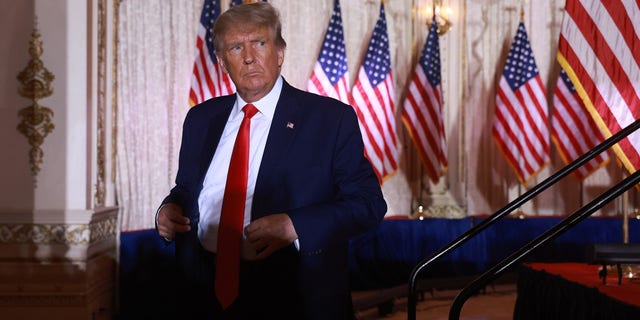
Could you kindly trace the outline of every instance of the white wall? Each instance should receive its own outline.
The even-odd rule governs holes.
[[[88,209],[87,200],[87,141],[88,77],[87,64],[89,53],[87,43],[87,1],[78,0],[34,1],[11,1],[5,0],[0,3],[2,10],[2,28],[0,36],[10,50],[4,50],[0,69],[5,70],[0,77],[2,84],[0,114],[2,132],[0,142],[5,153],[0,170],[0,214],[11,212],[30,212],[36,210],[56,211]],[[34,26],[34,16],[37,16],[37,28],[40,32],[44,51],[41,57],[44,67],[54,74],[52,95],[38,101],[40,105],[50,108],[53,112],[52,121],[55,127],[41,146],[44,156],[35,186],[29,168],[28,143],[26,138],[15,129],[19,122],[18,110],[32,104],[29,100],[18,95],[16,75],[27,67],[29,43]]]

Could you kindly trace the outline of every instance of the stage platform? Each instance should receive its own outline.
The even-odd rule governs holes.
[[[415,220],[401,219],[385,220],[374,230],[353,240],[350,247],[350,265],[352,277],[352,285],[355,290],[365,290],[385,288],[406,284],[410,273],[417,264],[484,219],[481,215],[459,219],[435,219]],[[529,217],[524,219],[504,218],[435,263],[424,271],[424,278],[434,278],[478,275],[499,262],[561,221],[561,217]],[[593,217],[586,219],[550,243],[535,250],[526,260],[532,262],[586,262],[590,244],[595,243],[611,243],[622,242],[622,218],[597,218]],[[629,234],[630,242],[640,242],[640,220],[629,220]]]
[[[620,285],[615,281],[603,284],[598,274],[601,266],[581,263],[530,263],[522,266],[519,272],[518,291],[514,315],[515,320],[557,319],[605,320],[610,319],[640,319],[640,279],[624,277]]]
[[[377,290],[388,294],[359,302],[362,307],[374,302],[393,300],[397,296],[403,296],[407,294],[406,286],[410,272],[417,264],[482,220],[482,215],[459,219],[445,219],[433,218],[422,220],[398,219],[385,220],[375,229],[351,241],[349,251],[353,291]],[[174,306],[168,304],[162,293],[172,289],[163,284],[163,279],[170,275],[175,265],[173,245],[166,246],[151,229],[122,233],[120,238],[119,301],[122,319],[145,318],[156,315],[161,317],[176,311]],[[429,286],[441,288],[460,287],[519,248],[561,221],[561,217],[529,217],[524,219],[510,218],[503,219],[425,270],[420,279],[427,291]],[[593,243],[622,241],[622,218],[596,218],[592,217],[581,222],[570,231],[532,253],[526,262],[586,262],[588,246]],[[640,220],[629,220],[629,242],[640,242]]]

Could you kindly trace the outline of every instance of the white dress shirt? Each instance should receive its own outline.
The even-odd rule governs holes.
[[[244,115],[242,108],[247,104],[240,96],[236,94],[237,99],[233,107],[203,182],[203,187],[198,200],[200,215],[200,221],[198,227],[198,236],[203,247],[209,251],[217,252],[217,236],[220,217],[228,170],[232,152],[237,134]],[[276,105],[282,89],[283,81],[280,76],[271,91],[264,97],[258,101],[251,103],[260,111],[251,118],[250,135],[249,166],[243,228],[250,223],[252,203],[258,172],[264,152],[269,131],[275,111]],[[256,253],[243,240],[243,257],[248,260]]]

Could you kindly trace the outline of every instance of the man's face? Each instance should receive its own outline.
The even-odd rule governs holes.
[[[222,36],[223,47],[217,55],[223,70],[229,74],[236,87],[238,93],[246,102],[254,102],[265,96],[272,88],[280,74],[280,70],[284,57],[284,48],[277,48],[269,27],[258,27],[247,24],[231,30]]]

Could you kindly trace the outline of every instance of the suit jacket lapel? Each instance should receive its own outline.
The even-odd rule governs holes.
[[[256,183],[253,203],[252,216],[253,220],[268,213],[269,207],[264,205],[275,182],[278,172],[277,168],[283,163],[283,158],[287,156],[289,146],[295,137],[296,131],[295,124],[299,121],[298,104],[293,94],[294,89],[285,81],[278,101],[270,129]]]
[[[219,105],[204,105],[203,108],[211,108],[210,120],[207,129],[202,152],[199,171],[200,182],[201,184],[211,163],[212,158],[219,143],[221,136],[229,117],[235,101],[235,95],[230,95],[230,99],[226,97]]]

